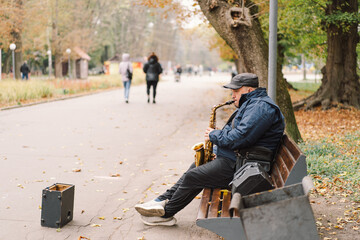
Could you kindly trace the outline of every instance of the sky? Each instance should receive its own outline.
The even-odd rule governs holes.
[[[195,16],[191,21],[188,22],[190,23],[186,23],[182,26],[185,28],[192,28],[202,23],[202,20],[199,18]],[[180,3],[184,6],[185,6],[190,9],[194,9],[194,7],[192,6],[195,2],[194,0],[181,0]],[[195,8],[199,8],[199,6],[196,6]]]

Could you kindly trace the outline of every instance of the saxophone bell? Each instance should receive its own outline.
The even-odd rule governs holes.
[[[197,142],[194,146],[193,144],[192,150],[196,151],[195,152],[195,163],[196,167],[200,166],[200,165],[204,164],[204,158],[205,154],[204,149],[204,143],[202,142],[198,143]]]

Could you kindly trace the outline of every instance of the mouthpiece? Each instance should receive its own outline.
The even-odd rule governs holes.
[[[229,100],[231,101],[228,101],[224,104],[229,105],[235,102],[234,100]]]

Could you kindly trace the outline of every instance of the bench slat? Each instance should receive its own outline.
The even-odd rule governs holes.
[[[209,208],[209,204],[211,193],[211,189],[207,188],[206,187],[203,191],[203,192],[202,196],[198,213],[197,219],[202,219],[207,218],[208,208]]]
[[[284,135],[283,138],[283,142],[286,147],[290,152],[292,156],[296,159],[298,159],[299,158],[301,154],[301,150],[298,147],[293,140],[292,140],[286,135]]]
[[[223,197],[222,206],[221,217],[230,217],[229,210],[229,208],[231,200],[231,191],[225,190],[223,190]]]
[[[279,156],[281,157],[283,161],[286,165],[286,167],[289,171],[289,173],[295,164],[296,160],[297,159],[294,159],[289,150],[284,146],[282,146],[280,150]]]
[[[284,186],[284,182],[282,178],[279,170],[278,164],[276,161],[273,166],[272,172],[271,176],[273,181],[276,186],[276,188],[282,187]]]
[[[279,158],[276,165],[277,165],[279,171],[282,179],[284,181],[288,178],[289,174],[290,170],[289,172],[288,166],[285,163],[284,158],[283,160],[283,155],[279,155],[278,158]]]
[[[214,189],[212,195],[212,199],[210,205],[210,207],[208,213],[208,218],[216,218],[218,215],[219,206],[221,191],[221,189]]]

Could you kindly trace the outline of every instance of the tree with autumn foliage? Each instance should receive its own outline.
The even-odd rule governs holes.
[[[356,50],[359,41],[358,24],[360,23],[359,10],[359,0],[324,0],[308,1],[300,0],[298,1],[284,1],[288,4],[287,8],[299,23],[294,23],[298,32],[291,38],[301,42],[300,46],[305,50],[318,54],[321,50],[323,58],[326,58],[326,65],[321,69],[323,76],[322,83],[319,89],[311,96],[294,104],[296,109],[301,108],[309,109],[320,105],[324,109],[341,104],[347,106],[352,106],[360,109],[360,86],[359,77],[357,74],[357,64],[358,58]],[[313,31],[308,30],[312,26]],[[303,26],[298,25],[303,22]],[[290,33],[295,31],[287,31]]]
[[[1,6],[0,11],[0,37],[1,35],[0,43],[0,47],[5,50],[5,60],[6,72],[10,71],[11,50],[9,48],[10,43],[16,43],[15,58],[15,69],[13,69],[16,79],[20,78],[20,67],[22,63],[22,40],[21,40],[23,28],[24,14],[24,5],[22,0],[10,1],[1,0],[0,3]]]

